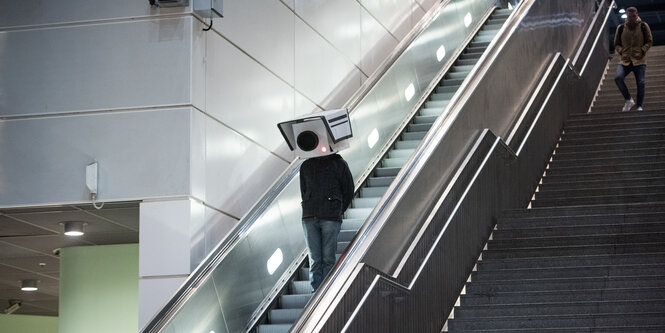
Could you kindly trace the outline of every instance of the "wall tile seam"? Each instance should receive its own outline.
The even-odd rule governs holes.
[[[143,202],[148,203],[168,201],[183,200],[192,200],[204,206],[214,210],[222,214],[239,221],[241,218],[229,213],[219,209],[211,205],[204,200],[196,196],[190,195],[184,196],[168,196],[151,198],[144,200],[140,200]]]
[[[128,113],[137,112],[154,111],[162,109],[174,109],[195,107],[192,104],[183,103],[185,104],[167,104],[147,106],[113,108],[101,109],[78,110],[48,113],[41,113],[17,115],[0,115],[0,121],[24,120],[44,118],[52,118],[73,116],[96,115],[118,113]]]
[[[277,158],[283,161],[288,164],[292,162],[277,154],[266,147],[262,144],[258,142],[244,134],[235,129],[221,120],[215,117],[203,110],[191,104],[192,109],[198,111],[209,118],[213,120],[219,124],[225,127],[229,130],[245,139],[260,148]]]
[[[183,13],[164,14],[152,15],[147,15],[126,17],[90,20],[84,20],[71,22],[51,23],[32,25],[28,25],[4,27],[0,27],[0,33],[11,32],[17,32],[65,28],[74,27],[80,27],[94,25],[137,22],[158,20],[192,16],[190,17],[196,17],[192,12],[185,12]]]
[[[309,101],[321,110],[325,110],[325,108],[318,103],[313,100],[308,96],[293,85],[276,73],[269,67],[253,56],[247,51],[218,31],[214,25],[210,31],[214,31],[218,35],[250,59],[273,75],[278,79]],[[339,50],[304,21],[303,22],[307,25],[330,45],[340,54],[351,64],[361,72],[363,76],[367,79],[368,77],[358,66],[351,61],[343,54]],[[201,23],[205,24],[205,22],[196,16],[195,16]]]

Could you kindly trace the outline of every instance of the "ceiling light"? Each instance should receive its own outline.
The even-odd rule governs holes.
[[[624,12],[625,14],[625,9],[621,8],[619,11],[619,13],[623,14]]]
[[[25,280],[21,280],[21,290],[24,291],[34,291],[38,290],[38,289],[37,285],[38,281],[34,279],[23,279]]]
[[[68,236],[80,236],[84,235],[83,226],[88,224],[83,222],[77,221],[67,221],[59,224],[64,225],[64,234]]]

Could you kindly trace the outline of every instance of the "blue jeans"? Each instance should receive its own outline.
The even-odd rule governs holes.
[[[336,221],[322,220],[315,218],[305,218],[302,222],[309,254],[310,266],[310,271],[309,275],[312,292],[315,292],[336,263],[336,254],[338,237],[341,227],[341,222]]]
[[[646,65],[633,66],[632,63],[628,66],[621,65],[620,63],[617,67],[615,77],[615,81],[625,100],[629,100],[631,96],[627,87],[623,79],[632,71],[635,75],[637,87],[637,99],[636,103],[638,107],[642,107],[643,105],[645,93],[645,85]]]

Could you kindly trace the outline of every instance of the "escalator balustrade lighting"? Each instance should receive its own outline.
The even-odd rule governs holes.
[[[470,13],[467,13],[464,19],[464,21],[465,27],[469,27],[472,22],[472,17]]]
[[[404,91],[406,101],[410,101],[414,95],[415,93],[415,88],[412,82],[405,90],[405,93]]]
[[[437,60],[438,61],[440,62],[445,56],[446,52],[445,53],[445,48],[442,44],[437,50],[436,54]]]
[[[271,255],[267,262],[267,269],[269,274],[272,275],[281,264],[283,261],[283,254],[280,248],[276,248],[278,249]]]
[[[373,148],[378,141],[379,139],[379,134],[377,129],[375,127],[371,132],[367,139],[369,148]]]

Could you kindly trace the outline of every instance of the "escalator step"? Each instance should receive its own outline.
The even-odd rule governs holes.
[[[341,230],[338,236],[338,240],[341,241],[351,241],[355,235],[357,231],[357,229],[346,230],[345,228],[345,230]],[[307,270],[307,274],[309,271],[310,270]]]
[[[474,66],[477,61],[477,59],[458,59],[456,62],[457,65],[469,65]]]
[[[396,145],[397,149],[413,149],[417,147],[420,143],[420,140],[411,140],[409,141],[400,141],[396,142]],[[386,176],[394,176],[396,175],[398,171],[397,170],[394,174],[390,173],[386,174],[383,170],[380,174],[377,173],[376,175],[381,177]],[[433,122],[438,117],[420,117],[429,119]]]
[[[380,197],[384,195],[387,190],[389,186],[383,186],[379,187],[365,187],[361,188],[360,193],[361,197],[365,198]]]
[[[373,187],[374,186],[390,186],[390,183],[391,185],[393,180],[394,182],[395,177],[369,177],[368,182],[369,186]],[[402,150],[407,152],[407,149]]]
[[[370,197],[366,198],[356,198],[353,200],[353,204],[354,208],[374,208],[380,199],[380,197]]]
[[[449,101],[439,101],[441,102],[431,104],[427,104],[426,107],[420,110],[420,116],[431,116],[438,117],[449,103]]]
[[[431,128],[432,124],[409,124],[407,128],[408,131],[427,131]],[[413,153],[413,150],[400,150],[403,151],[410,151],[410,153]],[[392,157],[392,151],[390,154],[391,154]]]
[[[382,167],[396,167],[400,168],[405,164],[408,159],[409,158],[384,158],[382,162],[381,161]],[[408,133],[403,133],[403,135],[410,134],[414,135],[418,134],[422,134],[424,137],[425,132],[409,132],[411,133],[406,132]]]
[[[350,243],[351,242],[339,242],[338,240],[337,250],[336,252],[338,255],[344,252]]]
[[[454,79],[462,79],[466,78],[467,75],[468,77],[469,72],[451,72],[446,75],[447,78]]]
[[[269,311],[268,317],[271,324],[290,324],[296,321],[302,312],[304,308],[299,308],[297,309],[274,309]]]
[[[359,230],[365,220],[361,219],[344,218],[342,225],[342,230]]]
[[[402,139],[405,140],[422,140],[426,134],[428,132],[406,132],[402,134]],[[400,164],[392,164],[389,160],[387,165],[386,163],[382,164],[385,166],[398,166],[402,167],[403,163],[397,162]],[[434,112],[430,110],[429,112]]]
[[[311,298],[312,294],[308,292],[308,294],[283,295],[280,298],[280,306],[284,309],[291,309],[300,308],[300,309],[304,308],[306,304]]]
[[[454,93],[458,90],[459,86],[444,86],[439,84],[435,89],[435,91],[437,94],[444,93],[452,93],[454,96]]]
[[[361,208],[351,207],[353,208],[348,208],[345,213],[345,217],[349,219],[356,219],[363,220],[364,223],[364,221],[369,215],[373,209],[374,208]]]
[[[288,333],[290,329],[292,326],[292,324],[276,324],[272,325],[260,325],[258,329],[258,333]]]
[[[294,294],[311,294],[311,286],[308,280],[305,280],[301,281],[292,281],[291,284],[291,293]]]
[[[389,156],[392,158],[408,158],[416,151],[413,149],[394,149],[389,152]],[[430,128],[428,127],[427,127],[423,130],[428,130]],[[381,185],[384,186],[388,186],[389,184],[387,185]],[[414,124],[410,125],[413,126],[413,125]],[[421,131],[423,131],[422,130],[418,130]]]
[[[443,85],[446,86],[453,86],[453,85],[457,86],[461,85],[464,80],[462,79],[447,79],[443,80]]]
[[[433,124],[436,120],[437,116],[416,116],[414,120],[415,125],[416,124],[429,124],[429,125]],[[396,147],[399,149],[405,148],[408,149],[412,149],[416,147],[417,145],[416,146],[412,146],[408,144],[406,145],[400,145],[400,142],[396,142]]]
[[[450,92],[444,92],[446,93],[440,92],[442,93],[437,92],[433,94],[430,95],[430,100],[433,101],[449,101],[452,96],[453,96],[454,92],[452,91]]]
[[[375,174],[378,176],[395,176],[397,175],[401,168],[397,167],[380,167],[375,170]],[[400,141],[404,143],[409,142],[414,142],[412,141]]]

